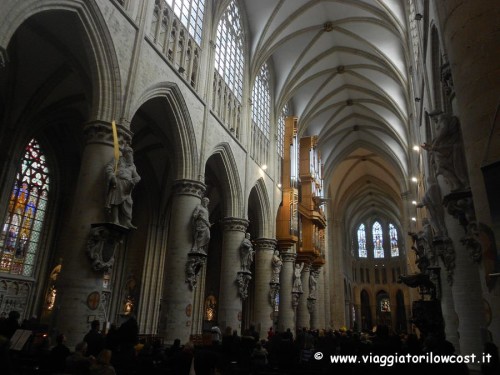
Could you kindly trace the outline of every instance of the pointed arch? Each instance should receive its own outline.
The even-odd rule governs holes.
[[[272,238],[273,231],[272,224],[270,221],[271,213],[270,203],[268,193],[263,178],[259,178],[256,182],[250,193],[248,207],[249,215],[249,219],[251,219],[251,225],[255,230],[254,235],[258,238]],[[254,218],[250,217],[250,209],[255,214]]]
[[[170,110],[168,113],[170,122],[175,125],[173,133],[175,144],[179,146],[174,149],[176,168],[176,179],[187,179],[198,180],[197,174],[199,162],[197,144],[193,126],[188,107],[177,84],[170,82],[163,82],[152,86],[141,95],[136,102],[132,112],[135,113],[143,104],[152,99],[157,98],[165,98],[168,104]]]
[[[110,122],[119,116],[118,112],[122,106],[122,89],[118,59],[114,48],[114,44],[106,21],[103,17],[102,11],[95,1],[69,2],[63,2],[56,0],[50,0],[42,2],[20,2],[14,7],[10,7],[10,12],[3,17],[10,22],[0,23],[0,49],[6,49],[14,34],[23,23],[32,16],[48,11],[52,12],[59,11],[74,13],[81,22],[83,31],[87,38],[84,42],[89,60],[89,67],[94,78],[92,81],[96,83],[92,88],[92,104],[89,119],[97,119]]]
[[[218,170],[222,171],[219,176],[225,191],[229,193],[226,197],[224,204],[225,209],[224,214],[225,217],[233,217],[244,218],[243,205],[242,188],[238,171],[238,166],[236,162],[230,146],[226,141],[217,145],[211,155],[211,157],[216,156],[216,162],[218,165]]]

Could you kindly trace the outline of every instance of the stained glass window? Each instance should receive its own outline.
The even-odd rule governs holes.
[[[239,101],[241,104],[243,83],[243,37],[238,6],[232,1],[222,16],[217,29],[217,40],[215,54],[215,67],[226,83]]]
[[[397,231],[395,227],[391,222],[389,225],[389,232],[391,248],[391,257],[395,257],[399,256],[398,237]]]
[[[358,228],[357,234],[358,240],[358,254],[360,258],[367,258],[366,239],[366,233],[364,224],[360,224]]]
[[[26,148],[18,170],[9,203],[8,211],[0,235],[0,272],[26,276],[33,276],[38,247],[41,236],[42,227],[46,212],[49,186],[49,173],[44,156],[37,141],[32,139]]]
[[[381,224],[377,221],[373,224],[372,229],[373,242],[374,254],[374,258],[384,258],[383,239],[382,229]]]

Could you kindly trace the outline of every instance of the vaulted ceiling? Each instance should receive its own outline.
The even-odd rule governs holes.
[[[332,212],[352,220],[368,213],[383,213],[401,217],[403,206],[400,195],[408,190],[409,162],[411,145],[409,127],[411,111],[407,25],[404,6],[406,2],[398,0],[326,0],[322,1],[292,0],[249,0],[241,2],[245,7],[246,21],[251,33],[250,43],[251,77],[255,77],[263,63],[268,62],[274,72],[273,90],[276,112],[288,103],[298,120],[300,136],[319,135],[318,146],[324,162],[326,196],[330,196]]]

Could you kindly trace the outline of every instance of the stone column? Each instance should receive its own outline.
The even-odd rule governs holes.
[[[324,328],[320,326],[319,317],[322,314],[324,314],[318,304],[318,300],[319,301],[323,292],[321,285],[320,275],[322,268],[317,266],[312,266],[309,276],[309,291],[307,300],[307,304],[310,317],[310,328],[315,329]]]
[[[478,266],[477,267],[478,255],[477,250],[480,244],[472,235],[473,215],[474,210],[470,193],[459,192],[446,195],[444,201],[447,206],[448,212],[455,217],[447,215],[445,220],[449,235],[453,242],[455,251],[453,280],[451,288],[458,319],[458,329],[460,340],[460,353],[466,355],[474,353],[479,356],[483,351],[482,332],[485,325],[483,298]]]
[[[244,238],[249,222],[245,219],[230,217],[222,219],[223,230],[221,270],[218,318],[219,325],[222,331],[228,326],[237,330],[241,330],[242,305],[242,301],[238,288],[237,279],[241,264],[239,249]]]
[[[100,302],[103,289],[103,271],[97,271],[92,268],[92,263],[87,253],[87,246],[92,224],[106,222],[105,199],[106,189],[105,166],[113,157],[113,147],[112,128],[110,123],[95,121],[85,125],[84,130],[86,141],[82,156],[78,179],[72,201],[73,205],[70,216],[64,223],[60,236],[60,253],[62,257],[62,268],[57,281],[57,295],[53,322],[55,331],[66,334],[68,346],[72,347],[83,338],[89,329],[88,316],[94,316],[103,322],[107,318],[103,306]],[[119,125],[120,144],[129,143],[131,136],[129,131]]]
[[[324,267],[319,267],[318,271],[319,271],[317,287],[318,289],[318,294],[316,302],[315,312],[312,316],[312,326],[319,329],[321,328],[325,328],[326,323],[325,314],[325,300],[324,296],[323,291],[325,287]]]
[[[455,305],[451,285],[453,284],[454,262],[455,253],[452,241],[446,236],[434,239],[433,244],[433,249],[439,256],[437,259],[436,276],[439,275],[437,281],[431,280],[438,283],[438,291],[437,298],[440,300],[442,313],[445,324],[444,331],[446,339],[453,344],[457,352],[460,352],[460,344],[458,334],[458,325],[457,314],[455,310]]]
[[[280,251],[283,263],[280,276],[280,284],[278,324],[278,332],[285,332],[289,327],[292,332],[295,332],[295,310],[293,306],[292,295],[293,276],[294,268],[294,263],[296,256],[293,245],[283,246],[280,244]]]
[[[256,328],[259,331],[261,339],[265,337],[269,328],[273,326],[273,302],[271,299],[270,283],[272,278],[272,259],[276,244],[276,239],[259,238],[254,241],[256,249],[255,257],[254,280],[255,291],[254,300],[254,306],[253,306]]]
[[[193,298],[193,291],[186,279],[186,265],[188,261],[188,255],[193,245],[193,235],[191,225],[193,211],[199,203],[205,190],[204,184],[198,181],[186,180],[177,180],[174,185],[174,196],[172,202],[171,216],[165,264],[165,281],[163,299],[162,317],[165,321],[165,331],[161,333],[170,344],[178,337],[182,343],[187,342],[191,333]]]
[[[482,169],[500,159],[500,132],[498,108],[498,88],[500,84],[500,77],[498,73],[498,54],[493,52],[498,50],[498,2],[494,0],[473,1],[449,0],[434,2],[441,30],[441,36],[449,64],[442,70],[451,86],[450,91],[455,97],[453,105],[460,120],[463,138],[471,191],[473,196],[477,221],[494,229],[497,249],[500,244],[500,227],[498,219],[492,222],[492,214]],[[494,313],[489,329],[496,343],[500,342],[500,319],[498,313]],[[484,294],[492,305],[492,311],[500,311],[499,300],[483,286]],[[489,273],[484,262],[479,269],[481,273]],[[495,294],[498,296],[498,283]],[[488,275],[482,275],[483,279]]]
[[[344,272],[342,268],[344,263],[342,252],[338,250],[343,248],[342,241],[342,226],[340,221],[331,219],[329,217],[327,226],[330,230],[328,239],[329,243],[327,247],[329,252],[328,258],[330,261],[326,265],[330,273],[331,292],[330,309],[332,316],[332,321],[333,327],[337,329],[344,325],[346,321],[344,304],[345,300],[343,282],[343,278]]]
[[[301,278],[303,291],[303,295],[299,299],[297,309],[297,316],[296,325],[298,330],[304,328],[311,329],[311,321],[309,296],[310,291],[309,288],[309,280],[310,276],[311,264],[310,260],[304,260],[304,267],[301,274]]]

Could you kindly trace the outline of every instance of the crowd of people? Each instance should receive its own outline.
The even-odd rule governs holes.
[[[99,321],[93,321],[88,332],[72,351],[67,345],[64,334],[57,335],[54,345],[50,345],[48,337],[40,342],[35,350],[31,349],[31,355],[35,358],[31,374],[50,375],[54,374],[125,375],[219,375],[283,375],[308,374],[315,375],[336,373],[341,374],[383,374],[390,373],[421,374],[425,371],[448,371],[454,374],[472,374],[466,364],[431,364],[424,361],[409,363],[383,363],[375,359],[387,356],[418,356],[427,354],[456,356],[455,349],[449,341],[428,337],[424,339],[412,334],[396,334],[384,325],[377,326],[375,331],[359,332],[346,329],[332,330],[315,330],[303,329],[293,332],[289,329],[280,333],[271,327],[265,334],[259,334],[252,325],[240,335],[228,326],[221,335],[212,336],[211,343],[190,341],[183,343],[178,338],[170,345],[164,345],[159,338],[141,339],[137,322],[132,316],[118,327],[113,324],[104,335]],[[2,365],[2,374],[11,375],[30,374],[25,369],[21,371],[15,355],[9,348],[9,339],[22,325],[18,324],[19,315],[13,314],[0,322],[0,358]],[[480,364],[481,375],[500,374],[498,347],[492,343],[485,343],[484,354],[491,354],[490,361]],[[357,360],[332,363],[331,356],[349,356]],[[363,361],[363,357],[372,360]]]

